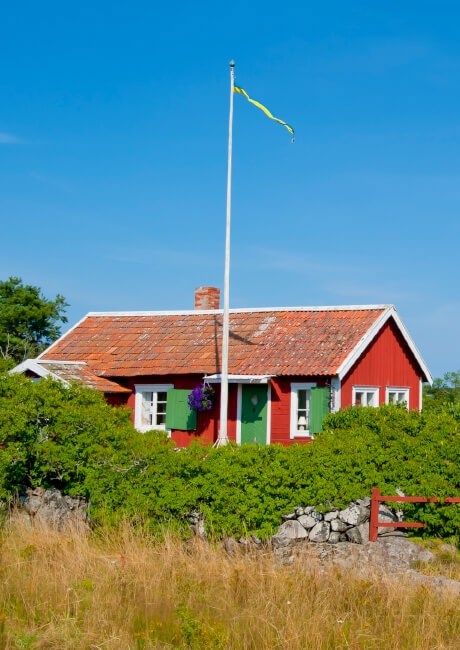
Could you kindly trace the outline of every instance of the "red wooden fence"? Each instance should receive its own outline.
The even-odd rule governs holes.
[[[369,534],[369,542],[375,542],[378,538],[378,531],[379,527],[397,528],[424,528],[426,524],[415,522],[379,522],[379,506],[380,502],[408,502],[413,503],[417,502],[424,503],[460,503],[460,497],[449,497],[441,499],[437,497],[403,496],[385,496],[381,495],[379,488],[372,488]]]

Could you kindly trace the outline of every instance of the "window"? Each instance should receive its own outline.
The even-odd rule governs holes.
[[[291,437],[304,436],[310,436],[310,407],[311,389],[316,385],[312,383],[293,383],[291,386]]]
[[[290,438],[301,437],[313,437],[313,435],[322,431],[322,426],[325,415],[330,412],[330,401],[331,395],[329,386],[318,387],[313,383],[291,383],[291,405]]]
[[[409,388],[400,388],[388,387],[386,390],[386,404],[405,404],[408,408],[409,402]]]
[[[166,429],[166,418],[167,392],[173,385],[135,385],[135,426],[140,431],[147,431],[153,429]]]
[[[375,407],[379,406],[379,389],[375,387],[353,387],[352,402],[354,406],[370,406]]]

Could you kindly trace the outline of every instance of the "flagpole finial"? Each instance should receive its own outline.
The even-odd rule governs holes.
[[[235,66],[235,61],[232,59],[229,64],[231,68],[234,68]]]

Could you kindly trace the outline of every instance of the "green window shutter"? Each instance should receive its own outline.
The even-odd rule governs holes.
[[[197,416],[196,411],[190,409],[188,402],[188,396],[191,391],[190,390],[176,389],[168,389],[167,394],[166,419],[166,428],[170,429],[185,430],[196,430]]]
[[[325,415],[330,411],[330,391],[329,387],[317,387],[311,389],[310,400],[310,433],[315,434],[322,431],[322,426]]]

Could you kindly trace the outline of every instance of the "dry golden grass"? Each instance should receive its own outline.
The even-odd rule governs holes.
[[[372,576],[362,580],[334,569],[324,571],[307,556],[297,559],[294,566],[280,566],[267,554],[229,558],[222,549],[200,543],[184,544],[168,536],[157,542],[129,527],[97,537],[76,531],[65,533],[28,527],[19,521],[12,521],[2,533],[0,561],[0,648],[5,649],[35,649],[84,650],[93,649],[128,650],[180,648],[185,649],[224,649],[355,650],[404,648],[422,650],[457,650],[460,646],[460,599],[449,593],[435,593],[425,586],[414,586],[405,581]]]

